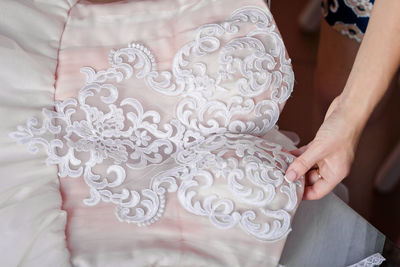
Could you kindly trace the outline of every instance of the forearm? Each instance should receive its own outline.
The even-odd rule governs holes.
[[[386,91],[400,63],[400,0],[376,0],[374,6],[367,30],[356,57],[353,67],[341,96],[341,104],[348,114],[349,123],[352,123],[361,131],[374,108]]]

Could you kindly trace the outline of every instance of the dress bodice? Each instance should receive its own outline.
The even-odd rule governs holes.
[[[227,1],[173,1],[179,8],[170,8],[160,1],[140,2],[114,3],[111,11],[97,5],[79,4],[73,9],[62,40],[54,110],[43,108],[43,118],[30,120],[10,135],[22,143],[27,143],[32,153],[41,145],[48,153],[47,163],[59,165],[59,177],[80,177],[79,182],[62,182],[65,199],[65,209],[71,213],[70,229],[76,229],[86,224],[97,229],[100,225],[120,234],[131,233],[137,237],[131,243],[134,248],[146,248],[142,254],[148,259],[158,258],[149,251],[153,249],[164,252],[168,249],[184,252],[194,258],[205,257],[202,253],[211,254],[210,247],[236,253],[253,249],[254,263],[267,258],[271,265],[276,264],[286,236],[290,231],[290,223],[302,193],[302,182],[290,183],[283,176],[293,156],[283,150],[283,145],[268,138],[275,129],[280,112],[293,89],[294,75],[284,44],[271,14],[261,1],[249,7],[240,2],[230,6]],[[75,200],[80,198],[88,206],[98,206],[99,210],[81,207]],[[112,221],[108,211],[111,204],[119,221]],[[78,242],[79,238],[71,232],[70,242]],[[128,45],[119,44],[128,38],[132,38]],[[272,255],[262,255],[267,247]],[[107,25],[110,18],[119,23]],[[80,75],[74,67],[81,64]],[[204,244],[212,237],[209,248]],[[126,225],[120,222],[134,223]]]

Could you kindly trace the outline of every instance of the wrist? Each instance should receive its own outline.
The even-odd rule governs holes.
[[[339,115],[343,120],[346,129],[344,135],[353,140],[353,142],[355,145],[358,141],[359,137],[365,126],[370,114],[370,107],[361,99],[354,99],[348,97],[342,93],[338,98],[337,110],[340,115]]]
[[[368,91],[363,94],[354,94],[358,90],[353,90],[351,86],[346,86],[343,91],[339,96],[338,107],[342,112],[345,119],[349,124],[361,131],[364,127],[368,119],[377,103],[376,102],[377,98],[370,95]]]

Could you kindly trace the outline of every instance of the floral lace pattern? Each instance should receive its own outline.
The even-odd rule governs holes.
[[[246,7],[236,11],[221,24],[209,24],[199,27],[194,40],[183,46],[174,57],[171,71],[159,71],[153,54],[145,46],[135,43],[116,51],[112,50],[109,56],[110,68],[99,71],[86,67],[80,69],[86,76],[86,82],[77,97],[55,102],[54,110],[43,109],[43,117],[41,127],[37,118],[30,118],[25,126],[20,126],[10,136],[29,146],[29,151],[36,153],[40,144],[48,153],[47,164],[59,164],[59,177],[82,177],[90,189],[90,196],[83,202],[88,205],[95,205],[102,201],[116,204],[116,215],[119,220],[140,225],[150,225],[161,218],[166,204],[167,193],[175,192],[182,207],[192,214],[207,217],[217,227],[225,229],[240,225],[244,231],[262,241],[273,241],[281,239],[289,233],[291,216],[298,203],[298,189],[302,186],[301,182],[289,183],[283,174],[294,157],[282,151],[281,146],[259,138],[274,126],[279,116],[280,107],[289,97],[293,87],[294,75],[281,38],[269,10],[252,7]],[[147,86],[162,96],[176,98],[175,117],[164,123],[162,110],[147,110],[137,98],[119,98],[118,84],[127,79],[145,80]],[[153,165],[172,164],[170,168],[148,178],[149,184],[144,188],[133,188],[127,185],[128,170],[143,170]],[[202,59],[214,54],[218,59],[218,71],[209,71]]]
[[[376,253],[359,262],[355,264],[348,266],[349,267],[367,267],[380,266],[385,260],[385,259],[380,253]]]

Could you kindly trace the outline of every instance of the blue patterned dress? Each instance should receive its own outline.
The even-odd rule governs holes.
[[[371,11],[372,11],[374,0],[323,0],[322,3],[324,17],[328,24],[332,26],[336,30],[354,40],[361,42],[362,39],[367,27]]]

